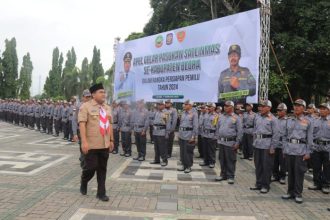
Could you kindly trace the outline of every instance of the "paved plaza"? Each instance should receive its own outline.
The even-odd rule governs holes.
[[[311,174],[307,173],[304,185],[304,203],[300,205],[292,201],[283,201],[280,195],[285,194],[287,186],[276,183],[271,183],[271,191],[265,195],[255,191],[250,191],[249,187],[255,185],[254,166],[252,161],[238,159],[235,185],[230,185],[225,182],[215,182],[214,178],[220,173],[218,160],[215,169],[199,166],[200,159],[195,159],[192,173],[186,174],[177,171],[179,150],[176,144],[174,148],[174,157],[169,160],[169,166],[163,167],[148,164],[153,158],[153,146],[148,143],[147,148],[147,160],[142,163],[116,155],[110,155],[108,166],[108,175],[106,184],[107,192],[110,198],[110,202],[102,202],[95,198],[96,192],[96,182],[95,178],[89,183],[87,196],[83,196],[79,193],[80,179],[79,153],[78,144],[73,144],[58,138],[31,130],[0,122],[0,219],[40,219],[101,220],[185,220],[208,219],[212,220],[233,219],[243,220],[266,219],[330,219],[330,213],[326,210],[330,205],[330,195],[325,195],[318,191],[311,191],[306,188],[312,185]],[[133,144],[133,153],[137,149]]]

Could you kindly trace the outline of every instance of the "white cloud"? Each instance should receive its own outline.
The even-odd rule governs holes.
[[[96,45],[101,51],[101,57],[104,69],[108,69],[111,65],[113,61],[113,49],[114,38],[118,36],[123,40],[132,32],[141,32],[152,14],[152,10],[149,4],[149,0],[122,0],[118,1],[110,0],[46,0],[1,0],[0,27],[0,50],[3,51],[4,47],[4,40],[15,37],[17,41],[17,50],[20,64],[21,64],[23,55],[30,51],[32,61],[34,66],[32,87],[31,91],[33,95],[37,94],[39,89],[39,76],[41,76],[41,91],[48,72],[51,67],[52,51],[54,47],[58,46],[64,57],[67,51],[73,46],[76,50],[78,67],[80,67],[83,58],[86,57],[91,61],[93,46]]]

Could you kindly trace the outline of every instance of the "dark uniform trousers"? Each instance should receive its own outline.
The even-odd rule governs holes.
[[[274,161],[274,155],[271,155],[269,149],[261,149],[255,148],[254,151],[254,158],[256,177],[256,187],[270,189],[270,184]]]
[[[204,162],[207,164],[215,164],[216,150],[217,141],[215,139],[203,137],[203,154]]]
[[[23,126],[24,122],[24,117],[25,116],[21,115],[20,114],[19,119],[21,126]]]
[[[53,132],[53,121],[52,117],[47,117],[47,132],[48,134],[52,134]]]
[[[166,140],[167,142],[168,156],[172,157],[170,156],[172,156],[173,146],[174,139],[175,135],[174,131],[172,132],[170,132],[169,135],[168,139]]]
[[[97,177],[97,181],[98,185],[97,194],[98,196],[102,196],[106,194],[105,183],[106,180],[107,164],[109,156],[109,150],[107,149],[91,149],[93,150],[89,150],[84,159],[85,163],[83,168],[82,175],[81,179],[82,183],[87,184],[93,177],[96,171]]]
[[[72,141],[73,135],[72,124],[72,120],[69,120],[68,128],[69,136],[68,135],[70,141],[71,139]]]
[[[243,157],[246,158],[252,158],[253,156],[253,136],[252,134],[248,134],[244,133],[243,136],[242,140],[243,152]]]
[[[221,170],[220,176],[226,179],[229,178],[233,179],[235,176],[236,165],[237,157],[237,151],[232,148],[234,147],[227,146],[220,144],[219,147],[219,158]]]
[[[119,133],[119,129],[113,129],[114,141],[114,151],[117,151],[118,153],[119,143],[120,137]]]
[[[203,137],[200,135],[198,135],[198,141],[197,145],[199,154],[202,159],[204,157],[203,152],[203,146],[204,142],[203,141]]]
[[[122,146],[123,150],[125,153],[126,154],[131,154],[131,148],[132,142],[131,137],[131,133],[130,131],[126,132],[127,131],[123,131],[121,132]]]
[[[36,125],[39,132],[40,130],[40,117],[36,117],[35,120],[36,118]]]
[[[276,180],[283,179],[286,177],[286,170],[287,172],[285,157],[284,159],[283,150],[280,148],[276,148],[275,150],[274,161],[273,172],[273,176]]]
[[[145,157],[146,153],[146,135],[141,135],[141,132],[135,132],[135,143],[137,147],[138,157]]]
[[[195,145],[190,143],[189,142],[188,140],[184,140],[180,138],[179,137],[180,155],[180,159],[184,168],[191,168],[193,164],[193,158]]]
[[[153,139],[154,135],[153,137],[153,128],[154,130],[153,125],[150,125],[149,127],[149,131],[151,142],[152,144],[154,140]]]
[[[153,138],[154,143],[155,157],[154,161],[159,162],[161,157],[162,161],[167,161],[168,156],[167,153],[167,142],[165,136],[158,136],[154,135]]]
[[[68,121],[66,122],[62,122],[62,126],[63,130],[64,138],[68,139],[69,137],[69,122]]]
[[[42,117],[41,119],[41,123],[43,131],[46,132],[47,123],[46,118],[47,117]]]
[[[34,128],[34,123],[35,125],[34,120],[34,116],[29,116],[29,124],[30,128]]]
[[[59,135],[60,131],[61,121],[61,119],[56,119],[55,122],[55,131],[56,135]]]
[[[329,152],[323,151],[319,151],[321,152],[314,151],[311,158],[312,159],[313,169],[313,181],[315,185],[321,188],[324,187],[329,187],[330,181],[330,167]]]
[[[287,164],[288,172],[288,191],[287,193],[293,196],[301,196],[303,189],[303,187],[304,175],[307,170],[307,162],[303,160],[303,156],[293,155],[285,155]]]
[[[29,123],[29,116],[25,115],[24,117],[24,121],[25,127],[28,127]]]

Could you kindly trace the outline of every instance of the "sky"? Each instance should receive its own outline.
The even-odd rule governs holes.
[[[149,20],[153,12],[149,4],[149,0],[81,0],[0,0],[1,9],[0,18],[0,54],[4,49],[4,43],[5,39],[16,38],[19,63],[19,70],[22,63],[22,57],[29,51],[34,68],[32,78],[32,83],[31,94],[35,95],[42,91],[45,80],[51,67],[52,55],[52,50],[58,46],[64,57],[69,49],[74,46],[77,56],[77,65],[80,69],[83,58],[86,57],[91,61],[94,44],[101,50],[101,61],[105,70],[109,69],[113,61],[113,47],[115,38],[120,37],[122,42],[131,32],[142,32],[145,25]]]

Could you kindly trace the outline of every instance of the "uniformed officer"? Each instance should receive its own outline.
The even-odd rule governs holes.
[[[283,140],[285,133],[287,122],[287,107],[285,103],[280,103],[277,107],[277,113],[279,132],[279,141],[278,143],[275,147],[274,161],[273,172],[273,181],[279,181],[281,185],[282,184],[285,184],[286,172],[286,163],[285,158],[283,154],[283,144],[284,140]]]
[[[46,133],[47,123],[46,119],[47,109],[47,101],[45,100],[43,100],[41,108],[41,124],[42,128],[41,133]]]
[[[302,197],[303,187],[304,175],[307,170],[307,166],[306,161],[310,159],[310,154],[313,143],[313,127],[311,121],[306,118],[303,113],[306,107],[306,103],[303,99],[299,99],[294,102],[294,116],[287,119],[287,126],[286,126],[284,139],[286,143],[283,151],[286,158],[287,163],[288,175],[288,189],[287,194],[282,196],[283,199],[289,199],[294,198],[296,203],[302,203],[303,201]]]
[[[191,168],[193,164],[193,158],[196,139],[198,135],[198,117],[197,112],[192,109],[192,106],[195,104],[190,100],[186,100],[184,103],[184,110],[182,113],[180,121],[179,132],[180,159],[182,163],[182,167],[178,168],[178,171],[184,171],[185,173],[189,173],[193,170]]]
[[[204,129],[203,125],[204,121],[204,117],[207,115],[208,111],[207,106],[206,107],[203,103],[200,107],[199,115],[199,119],[198,124],[199,124],[198,135],[198,142],[197,144],[199,155],[198,159],[199,158],[204,158],[204,153],[203,155],[204,148],[204,144],[203,135]]]
[[[20,103],[19,110],[18,108],[19,119],[19,123],[22,127],[24,123],[24,112],[25,104],[23,99]]]
[[[41,109],[40,100],[37,100],[35,109],[34,110],[34,115],[36,122],[36,127],[37,131],[40,131],[41,126],[40,125],[40,121]]]
[[[243,134],[242,122],[240,117],[234,113],[234,101],[226,101],[224,107],[224,114],[220,115],[216,128],[216,133],[217,141],[219,145],[219,158],[221,170],[220,176],[214,180],[218,181],[228,180],[228,184],[234,184],[237,156],[237,150],[239,149],[239,145],[241,141]]]
[[[153,137],[153,123],[156,111],[157,111],[157,106],[156,104],[152,104],[151,108],[149,112],[149,132],[150,138],[151,140],[149,141],[153,144],[154,144]]]
[[[253,112],[253,104],[251,103],[246,103],[245,106],[245,110],[246,110],[243,114],[243,118],[242,122],[243,126],[243,136],[242,143],[243,155],[242,159],[245,159],[252,160],[253,156],[253,134],[254,122],[256,115],[257,114]]]
[[[172,106],[172,101],[170,100],[166,100],[165,103],[165,107],[166,109],[169,113],[171,121],[171,128],[167,142],[168,156],[170,158],[172,157],[173,145],[175,134],[175,128],[176,130],[178,116],[177,109]]]
[[[132,117],[133,129],[135,137],[135,143],[137,147],[138,156],[132,159],[136,160],[143,161],[145,160],[146,152],[146,133],[148,129],[149,125],[149,118],[148,111],[145,107],[143,98],[142,100],[137,101],[137,105],[135,110],[133,113]]]
[[[57,137],[59,136],[61,120],[61,104],[60,100],[58,100],[55,105],[53,113],[53,116],[55,132],[54,136]]]
[[[112,153],[114,154],[118,154],[119,148],[120,138],[120,134],[118,125],[119,117],[120,107],[115,99],[112,103],[112,124],[113,128],[114,142],[114,149]]]
[[[66,100],[64,100],[63,107],[61,111],[61,117],[63,133],[64,137],[63,138],[64,140],[68,140],[69,138],[69,127],[68,123],[69,123],[68,119],[69,115],[69,109],[68,104]]]
[[[130,70],[131,69],[132,53],[130,52],[125,53],[123,60],[124,62],[124,71],[120,72],[120,76],[116,77],[115,88],[119,98],[122,100],[130,101],[134,101],[135,99],[135,73]]]
[[[68,141],[74,142],[73,137],[72,123],[73,115],[76,109],[76,98],[74,97],[72,97],[70,102],[69,103],[69,118],[68,116],[69,124],[69,139]]]
[[[315,104],[312,104],[312,103],[308,105],[305,112],[306,118],[312,122],[310,123],[314,124],[314,122],[317,118],[318,120],[317,111]],[[312,159],[309,160],[307,160],[307,166],[309,171],[312,172],[313,168],[313,163],[312,165],[313,160]],[[311,158],[312,158],[313,150],[310,155]],[[315,125],[311,125],[313,126]]]
[[[268,193],[270,189],[270,185],[273,167],[274,159],[275,148],[278,143],[279,139],[279,131],[277,119],[270,111],[272,107],[272,103],[268,100],[264,100],[259,103],[260,109],[260,115],[255,118],[254,127],[254,158],[256,178],[256,182],[255,186],[250,188],[252,190],[260,190],[261,193]]]
[[[129,103],[126,101],[122,101],[122,108],[119,115],[119,119],[118,124],[121,134],[122,147],[123,151],[120,155],[122,156],[129,157],[131,156],[131,148],[132,142],[131,138],[132,132],[132,114]]]
[[[106,94],[102,84],[95,84],[90,88],[90,92],[92,95],[92,100],[82,104],[79,110],[78,119],[82,144],[82,150],[85,155],[85,164],[82,173],[80,191],[82,195],[86,195],[88,182],[91,180],[96,172],[97,176],[97,182],[98,184],[96,197],[102,201],[108,201],[109,199],[106,194],[105,183],[106,179],[107,165],[109,154],[113,149],[113,134],[111,122],[111,107],[105,104]]]
[[[53,133],[53,113],[54,107],[53,102],[54,101],[50,100],[49,99],[46,112],[47,128],[47,134],[48,134],[52,135]]]
[[[89,90],[87,89],[83,91],[82,98],[82,102],[76,105],[74,109],[72,121],[73,140],[74,142],[78,142],[80,151],[80,157],[79,157],[81,168],[83,168],[85,164],[85,156],[83,152],[82,153],[81,141],[80,132],[78,124],[78,113],[80,108],[82,104],[87,102],[90,101],[91,95]]]
[[[313,125],[313,132],[314,144],[312,148],[313,153],[311,156],[313,167],[313,179],[314,185],[307,189],[314,190],[322,190],[323,193],[327,194],[329,193],[330,175],[330,165],[329,154],[328,150],[330,149],[330,105],[326,103],[322,103],[319,107],[320,111],[320,118],[314,120]]]
[[[207,108],[208,106],[208,113],[205,114],[203,118],[202,128],[203,128],[202,136],[203,138],[203,161],[198,165],[203,166],[210,166],[208,167],[213,168],[215,167],[216,157],[216,151],[217,139],[215,134],[216,132],[216,127],[218,122],[219,116],[220,115],[215,112],[216,105],[213,103],[208,103]]]
[[[234,98],[234,100],[232,101],[244,103],[247,96],[254,96],[256,92],[256,81],[248,68],[239,66],[239,61],[241,57],[241,49],[239,45],[231,45],[228,52],[228,58],[230,67],[221,72],[220,77],[218,83],[218,92],[219,102],[222,102],[223,99],[230,98]],[[234,92],[234,95],[229,93]]]
[[[169,134],[171,130],[171,120],[169,112],[165,109],[165,103],[161,100],[157,102],[157,109],[153,123],[154,130],[153,132],[154,146],[155,154],[154,161],[150,162],[150,164],[159,164],[162,166],[167,166],[168,164],[168,157],[167,153],[168,153],[166,142],[169,136]]]

